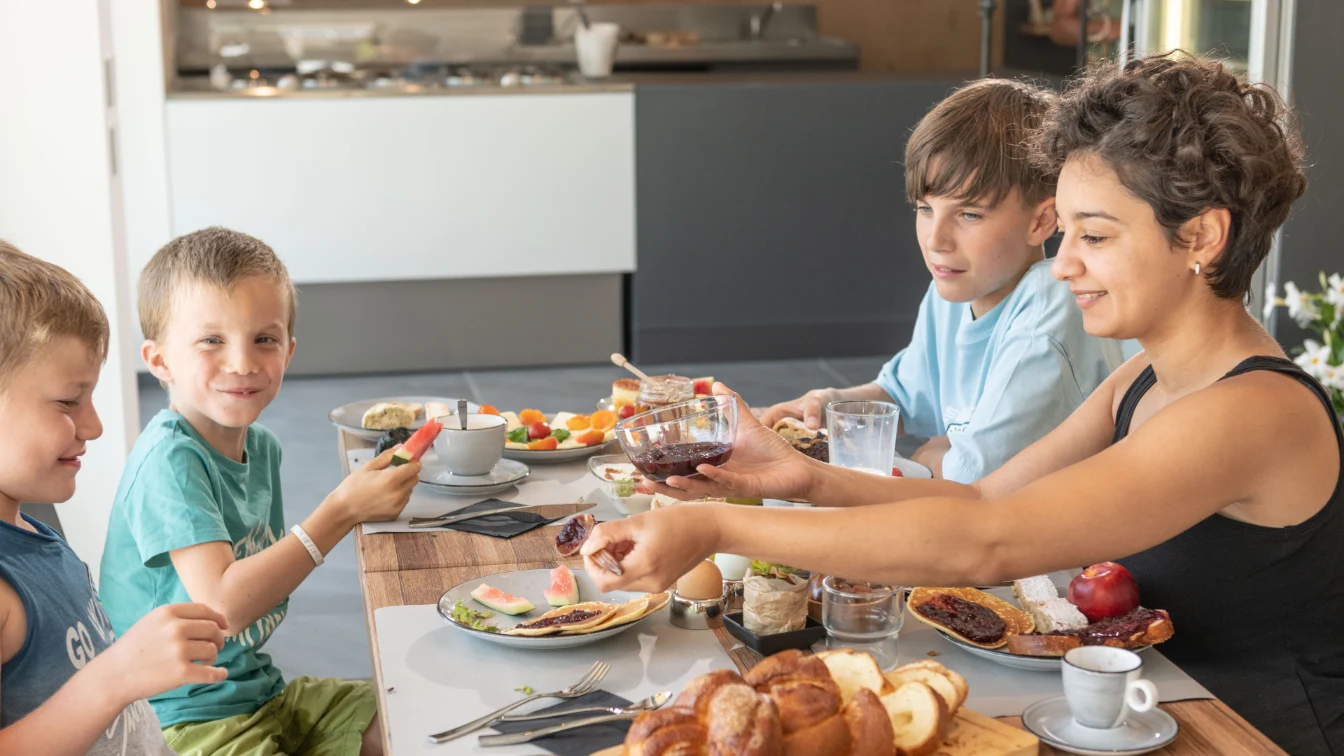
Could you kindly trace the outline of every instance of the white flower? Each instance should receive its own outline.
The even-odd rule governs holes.
[[[1285,289],[1284,303],[1287,307],[1289,315],[1302,327],[1308,327],[1317,315],[1314,305],[1308,293],[1299,291],[1295,284],[1290,281],[1285,284]]]
[[[1323,380],[1324,372],[1329,367],[1330,350],[1328,346],[1324,346],[1313,340],[1308,339],[1304,343],[1305,352],[1294,361],[1308,373],[1319,380]]]
[[[1337,308],[1344,307],[1344,277],[1339,274],[1333,274],[1328,279],[1328,288],[1326,292],[1326,299]]]
[[[1277,294],[1277,287],[1275,283],[1271,281],[1266,285],[1265,302],[1263,310],[1263,318],[1268,319],[1276,307],[1283,304],[1282,300],[1278,299]]]
[[[1344,366],[1326,366],[1319,379],[1323,385],[1329,388],[1334,388],[1344,390]]]

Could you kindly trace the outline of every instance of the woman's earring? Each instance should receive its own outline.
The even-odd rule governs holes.
[[[1197,276],[1201,274],[1201,263],[1197,261],[1195,267],[1194,271]]]

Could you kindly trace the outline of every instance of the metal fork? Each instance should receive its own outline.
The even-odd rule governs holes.
[[[531,695],[466,724],[440,733],[430,735],[429,740],[433,743],[444,743],[491,725],[507,713],[534,701],[544,698],[570,699],[584,695],[596,689],[610,669],[610,664],[600,661],[595,663],[578,682],[557,692]]]

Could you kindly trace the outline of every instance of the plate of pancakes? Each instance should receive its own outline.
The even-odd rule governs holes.
[[[591,644],[625,632],[664,608],[670,599],[670,594],[621,591],[601,592],[583,570],[572,571],[578,591],[579,603],[555,607],[547,603],[545,592],[552,582],[552,570],[536,569],[495,574],[464,582],[450,589],[441,596],[437,605],[438,613],[452,626],[482,640],[508,646],[541,650],[567,648]],[[514,615],[504,614],[474,600],[471,592],[484,584],[516,597],[525,598],[536,607],[530,611]],[[459,600],[473,611],[491,614],[485,621],[498,629],[494,632],[474,628],[453,619],[453,610]]]
[[[918,587],[911,590],[907,599],[907,605],[912,616],[937,630],[946,641],[970,654],[1007,667],[1030,671],[1059,673],[1062,667],[1062,656],[1044,656],[1013,653],[1009,648],[1009,639],[1013,636],[1031,634],[1036,631],[1035,622],[1030,614],[1012,603],[1012,588],[994,587],[987,591],[969,587]],[[964,613],[966,609],[983,614],[986,609],[1004,623],[1002,634],[992,638],[979,635],[948,620],[947,613]],[[928,607],[916,608],[930,603],[944,612],[929,611]],[[1136,652],[1146,651],[1151,645],[1130,647]]]

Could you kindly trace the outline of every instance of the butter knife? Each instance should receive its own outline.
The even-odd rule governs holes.
[[[524,744],[540,738],[583,727],[610,722],[636,718],[647,711],[656,709],[672,697],[669,691],[657,695],[649,707],[617,714],[610,714],[571,721],[560,724],[517,733],[483,735],[478,740],[479,745],[487,747]]]
[[[593,508],[596,504],[583,502],[583,503],[538,505],[503,507],[467,513],[446,515],[430,518],[416,517],[409,520],[409,527],[417,529],[439,527],[457,523],[476,518],[507,513],[525,513],[537,515],[540,520],[549,521],[573,515]]]

